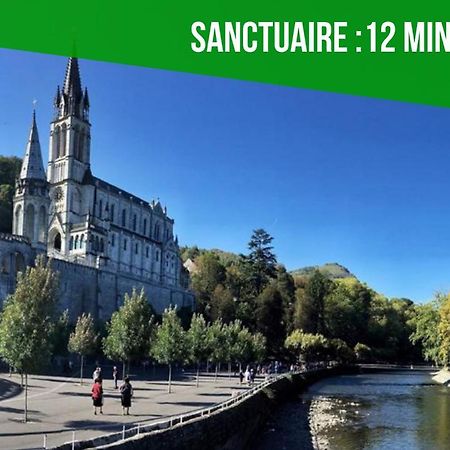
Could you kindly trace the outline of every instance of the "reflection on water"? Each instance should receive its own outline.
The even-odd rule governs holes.
[[[284,406],[264,435],[263,440],[258,447],[262,449],[272,447],[275,442],[278,448],[290,449],[301,448],[306,439],[318,450],[402,449],[409,450],[450,449],[450,389],[432,384],[429,372],[409,370],[383,373],[342,376],[325,379],[315,384],[296,401]],[[307,412],[310,434],[306,436],[304,427],[298,427],[294,419],[302,411]]]

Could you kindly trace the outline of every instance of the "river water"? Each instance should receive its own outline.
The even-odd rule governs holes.
[[[450,450],[450,388],[433,384],[429,371],[404,370],[378,373],[331,377],[314,384],[308,390],[293,401],[286,404],[279,409],[254,447],[260,449],[285,449],[356,450],[364,449],[371,450],[439,450]]]

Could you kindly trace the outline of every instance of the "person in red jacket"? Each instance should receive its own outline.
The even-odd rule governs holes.
[[[92,394],[93,403],[94,409],[94,413],[96,416],[98,407],[100,410],[100,414],[103,414],[102,408],[103,404],[103,395],[102,380],[97,378],[94,383],[91,390]]]

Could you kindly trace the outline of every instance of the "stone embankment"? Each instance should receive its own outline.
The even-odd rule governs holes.
[[[265,423],[276,407],[284,401],[293,398],[314,382],[325,377],[356,371],[356,368],[332,368],[282,376],[273,381],[268,381],[239,397],[207,409],[197,411],[181,416],[167,419],[163,421],[146,425],[90,440],[66,444],[55,448],[59,450],[84,449],[150,450],[186,450],[190,449],[209,450],[215,449],[232,450],[244,449],[255,434]]]

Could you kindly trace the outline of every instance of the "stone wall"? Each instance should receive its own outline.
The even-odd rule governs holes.
[[[321,370],[304,374],[289,375],[278,380],[233,406],[213,413],[209,416],[199,417],[188,422],[175,425],[170,429],[166,424],[165,429],[158,430],[121,440],[121,433],[75,443],[75,450],[86,449],[143,450],[242,450],[246,448],[251,448],[251,440],[280,403],[293,398],[300,393],[308,386],[321,378],[356,371],[356,368],[335,368]],[[70,450],[72,444],[65,444],[54,449],[61,450]],[[311,442],[299,443],[299,448],[312,448]],[[119,438],[117,442],[112,442],[115,438]]]
[[[167,306],[171,305],[194,307],[194,294],[180,288],[166,286],[128,274],[111,271],[106,267],[97,268],[58,259],[53,259],[53,267],[59,274],[60,293],[59,298],[59,307],[61,311],[68,309],[71,321],[75,321],[82,312],[91,313],[97,320],[106,321],[122,305],[125,293],[131,293],[134,288],[139,289],[144,288],[147,296],[156,313],[161,314]],[[30,245],[26,238],[10,235],[0,235],[0,307],[6,297],[14,291],[16,283],[16,276],[18,271],[23,271],[26,266],[33,265],[36,257],[36,252]]]

